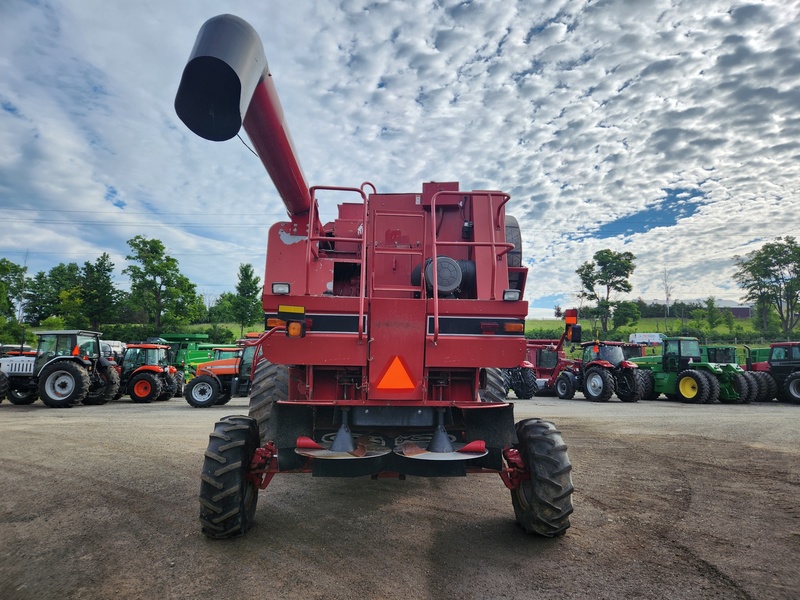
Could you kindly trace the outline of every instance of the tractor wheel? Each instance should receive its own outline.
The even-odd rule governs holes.
[[[792,403],[796,404],[800,404],[800,372],[794,372],[789,375],[786,380],[784,386],[784,393],[787,400]]]
[[[27,389],[25,390],[10,390],[8,393],[8,398],[11,403],[15,405],[29,405],[36,401],[39,397],[38,393],[36,389]]]
[[[253,523],[257,506],[258,490],[254,484],[247,476],[254,453],[259,444],[257,423],[254,419],[242,416],[228,416],[217,422],[210,436],[201,474],[200,501],[200,519],[202,533],[211,538],[221,539],[239,536],[245,533]]]
[[[213,377],[206,375],[202,375],[193,378],[186,386],[184,395],[187,402],[192,406],[196,408],[207,408],[213,406],[216,402],[220,395],[220,388],[219,384]]]
[[[175,382],[176,389],[175,390],[174,397],[183,397],[184,393],[185,383],[185,375],[184,371],[178,370],[174,374],[173,378]]]
[[[39,394],[42,400],[50,408],[68,408],[77,402],[81,402],[87,395],[90,385],[90,380],[86,369],[73,361],[59,360],[44,367],[39,375]]]
[[[537,419],[528,419],[516,423],[516,433],[519,441],[516,447],[531,478],[521,482],[519,487],[511,491],[512,502],[518,524],[529,533],[534,533],[547,537],[563,536],[570,524],[569,516],[573,511],[571,496],[573,492],[571,473],[572,467],[567,454],[567,446],[553,423]]]
[[[227,404],[230,401],[232,397],[229,393],[225,395],[221,395],[217,400],[215,403],[215,406],[219,406]]]
[[[535,375],[532,369],[526,368],[519,368],[518,376],[515,381],[516,385],[513,390],[518,399],[530,399],[535,395],[538,388]]]
[[[770,372],[756,372],[762,376],[762,378],[766,385],[766,401],[770,402],[776,399],[778,389],[778,385],[775,379]]]
[[[161,392],[161,382],[155,374],[145,371],[137,374],[132,377],[128,385],[128,391],[131,399],[137,403],[149,403],[157,399]]]
[[[762,402],[766,394],[766,389],[761,379],[756,376],[753,372],[745,371],[743,374],[747,380],[750,390],[750,402]]]
[[[485,389],[479,389],[480,401],[494,403],[507,401],[507,394],[504,377],[501,369],[497,368],[485,368],[486,380],[486,385]]]
[[[733,384],[738,395],[738,399],[734,400],[734,403],[741,404],[746,404],[750,403],[750,391],[748,382],[743,373],[737,373],[734,375]]]
[[[0,371],[0,403],[5,398],[9,391],[9,384],[7,376],[4,372]]]
[[[288,400],[288,368],[284,365],[274,364],[266,360],[261,360],[253,374],[251,388],[249,408],[249,416],[255,419],[258,425],[261,445],[274,440],[278,422],[272,418],[272,408],[274,401]]]
[[[697,372],[704,376],[705,376],[708,386],[709,392],[705,402],[709,404],[715,403],[719,403],[720,399],[720,383],[718,378],[712,373],[701,370]]]
[[[118,372],[111,366],[98,368],[97,374],[104,383],[104,385],[90,392],[83,400],[83,405],[104,405],[112,399],[118,394],[120,385],[120,380]]]
[[[641,380],[638,374],[638,369],[625,369],[618,377],[615,383],[617,397],[623,402],[637,402],[643,397],[643,390]]]
[[[164,373],[160,379],[162,388],[160,394],[156,397],[156,401],[165,401],[169,400],[176,395],[177,388],[177,384],[173,376],[168,373]]]
[[[693,369],[688,369],[679,373],[676,381],[677,395],[681,402],[688,403],[705,403],[708,397],[709,391],[709,387],[705,376],[699,372]]]
[[[555,384],[555,388],[557,395],[560,399],[570,399],[574,398],[575,392],[575,386],[571,377],[565,373],[561,373],[556,380]]]
[[[640,380],[640,383],[642,387],[642,399],[650,401],[656,400],[660,394],[655,393],[655,378],[653,372],[647,369],[639,369],[637,374]]]
[[[584,378],[583,393],[586,398],[594,402],[607,402],[614,393],[614,381],[610,372],[604,368],[598,367],[592,367],[586,371]]]
[[[502,370],[503,380],[506,396],[511,388],[511,387],[513,369],[504,368]]]

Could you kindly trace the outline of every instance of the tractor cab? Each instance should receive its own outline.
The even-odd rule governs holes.
[[[691,364],[702,361],[702,357],[700,347],[699,340],[695,338],[673,338],[664,340],[663,360],[663,370],[666,372],[678,372],[690,368]]]
[[[145,366],[164,368],[168,368],[170,364],[169,353],[170,348],[168,345],[148,344],[130,344],[126,350],[122,362],[122,373],[123,377],[128,376],[140,368]]]
[[[626,358],[623,352],[621,345],[606,342],[583,344],[583,361],[585,365],[597,361],[604,361],[609,363],[615,367],[619,366]]]

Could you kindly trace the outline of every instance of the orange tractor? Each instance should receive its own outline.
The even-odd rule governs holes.
[[[117,366],[120,377],[120,386],[117,398],[127,393],[133,401],[139,403],[145,403],[168,400],[174,396],[182,394],[183,390],[183,382],[182,373],[170,364],[169,354],[170,346],[161,344],[149,343],[130,343],[127,347],[123,356],[122,364]]]

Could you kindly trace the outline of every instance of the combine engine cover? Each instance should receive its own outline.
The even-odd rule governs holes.
[[[518,521],[529,531],[558,536],[567,529],[571,486],[563,441],[547,446],[555,454],[544,469],[556,469],[563,488],[551,503],[563,508],[542,530],[534,513],[545,504],[533,502],[523,482],[533,464],[535,440],[559,436],[553,425],[536,419],[515,424],[501,369],[520,365],[526,354],[524,330],[528,307],[523,298],[528,271],[522,264],[519,226],[505,211],[510,195],[496,190],[461,190],[458,182],[425,182],[418,191],[380,194],[370,182],[357,187],[307,186],[258,34],[241,18],[223,14],[203,24],[182,77],[175,102],[176,112],[187,127],[202,137],[217,142],[235,137],[243,126],[286,208],[289,217],[269,228],[263,298],[266,331],[256,343],[248,419],[218,423],[208,451],[201,495],[203,531],[214,538],[244,532],[252,518],[243,507],[234,524],[227,501],[213,502],[215,486],[229,485],[213,478],[221,438],[241,435],[254,454],[225,458],[250,465],[241,476],[255,486],[264,488],[274,473],[306,471],[323,476],[400,475],[448,476],[485,471],[500,473],[514,495]],[[318,204],[331,197],[345,197],[333,222],[321,223]],[[252,425],[257,434],[231,433]]]

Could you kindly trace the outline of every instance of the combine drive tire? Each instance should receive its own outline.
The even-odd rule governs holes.
[[[67,408],[72,407],[74,403],[82,401],[87,395],[90,385],[90,380],[86,369],[73,361],[59,360],[44,367],[39,376],[39,395],[44,403],[50,408]]]
[[[575,387],[573,379],[565,373],[561,373],[556,380],[555,385],[556,394],[561,399],[570,399],[574,398],[575,392]]]
[[[618,398],[623,402],[631,403],[637,402],[642,398],[643,392],[641,380],[638,374],[638,369],[627,369],[619,375],[616,384],[616,393]]]
[[[709,404],[720,402],[720,390],[721,388],[719,379],[713,373],[706,371],[698,371],[698,373],[704,375],[708,384],[709,392],[705,402]]]
[[[118,372],[111,366],[98,368],[98,375],[104,383],[104,385],[88,393],[83,400],[83,405],[103,405],[110,401],[118,394],[120,385],[120,380]]]
[[[570,525],[569,516],[573,511],[571,497],[573,490],[571,475],[572,467],[567,454],[567,446],[553,423],[537,419],[528,419],[516,423],[516,433],[519,441],[516,445],[526,469],[530,475],[530,479],[522,481],[519,487],[511,491],[512,501],[517,522],[527,532],[549,537],[563,536]]]
[[[36,389],[29,389],[25,390],[12,390],[8,392],[8,398],[11,403],[15,405],[29,405],[36,401],[39,397]]]
[[[249,407],[249,416],[255,420],[258,426],[260,441],[262,445],[274,440],[277,424],[276,420],[272,418],[272,408],[274,401],[288,400],[288,368],[283,365],[273,364],[266,360],[261,360],[253,373]]]
[[[486,380],[486,385],[485,389],[479,389],[479,395],[481,402],[487,402],[494,403],[507,401],[507,393],[502,369],[496,368],[485,368]]]
[[[642,388],[642,399],[649,401],[656,400],[660,394],[655,393],[655,378],[653,372],[648,369],[639,369],[638,374]]]
[[[743,373],[735,373],[733,381],[734,387],[738,395],[738,399],[735,400],[734,403],[741,404],[749,404],[751,399],[749,384],[747,379]]]
[[[161,392],[161,382],[155,374],[150,372],[142,372],[133,376],[128,385],[128,389],[130,397],[135,403],[149,403],[157,399]]]
[[[538,389],[536,381],[536,377],[532,369],[521,367],[515,379],[516,387],[512,388],[518,399],[532,399]]]
[[[220,387],[218,382],[212,377],[206,375],[202,375],[193,378],[186,386],[184,394],[186,401],[192,406],[196,408],[207,408],[215,405],[220,396]]]
[[[681,372],[677,377],[676,384],[678,399],[685,403],[693,403],[700,404],[706,402],[709,394],[709,386],[705,377],[703,374],[693,369],[688,369]]]
[[[614,393],[614,381],[612,375],[608,370],[600,367],[592,367],[587,370],[584,377],[583,393],[586,398],[594,402],[607,402]]]
[[[254,484],[247,476],[255,450],[259,446],[257,425],[254,419],[242,416],[230,416],[222,419],[215,424],[214,431],[210,434],[201,475],[200,500],[200,519],[202,533],[210,538],[221,539],[239,536],[245,533],[253,523],[257,506],[258,490]]]
[[[785,381],[784,388],[785,397],[787,401],[796,404],[800,404],[800,372],[794,372],[789,375]]]

